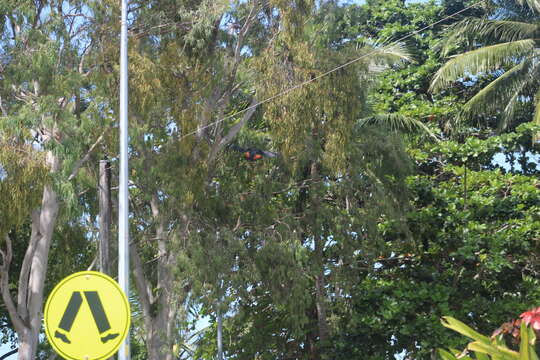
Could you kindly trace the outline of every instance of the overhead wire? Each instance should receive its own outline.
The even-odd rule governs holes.
[[[474,7],[484,1],[480,0],[464,8],[444,17],[437,21],[412,32],[398,39],[393,41],[386,45],[362,55],[323,73],[293,86],[283,91],[269,97],[234,113],[221,118],[204,126],[198,128],[179,137],[178,140],[180,141],[188,137],[196,134],[203,130],[213,127],[229,119],[233,118],[259,106],[284,96],[295,90],[303,87],[318,80],[355,63],[374,54],[382,49],[396,45],[405,40],[441,23]],[[185,23],[179,22],[173,22],[171,23],[161,24],[147,28],[139,28],[138,30],[143,33],[147,33],[156,28],[161,28],[176,27],[180,25],[185,25]],[[263,4],[263,9],[270,6],[267,4]],[[135,33],[131,35],[137,36],[141,34]]]
[[[310,79],[295,85],[285,90],[247,107],[233,114],[224,117],[216,121],[201,127],[194,131],[184,134],[177,139],[180,141],[187,137],[197,134],[201,131],[215,126],[227,120],[237,116],[266,103],[270,102],[286,95],[293,91],[303,87],[335,72],[351,65],[379,51],[381,49],[376,49],[349,61]],[[387,48],[398,44],[403,41],[443,22],[472,8],[479,4],[484,0],[480,0],[462,9],[435,22],[410,33],[398,39],[393,41],[385,46]]]
[[[142,23],[142,26],[149,25],[147,28],[141,27],[135,27],[134,29],[130,29],[130,31],[137,30],[131,34],[136,37],[139,37],[149,35],[153,30],[167,28],[175,28],[188,25],[188,24],[192,25],[193,23],[183,21],[178,22],[170,22],[162,24],[151,25]],[[263,10],[267,10],[272,7],[270,3],[266,2],[255,6],[261,7],[257,11]],[[230,17],[229,19],[232,20],[234,19],[236,23],[239,23],[246,19],[249,15],[245,15],[238,18],[234,18]],[[175,31],[173,29],[168,31]],[[140,8],[135,9],[139,10]],[[227,23],[231,21],[227,21]]]

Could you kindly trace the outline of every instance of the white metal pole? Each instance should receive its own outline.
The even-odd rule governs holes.
[[[128,94],[128,50],[127,15],[127,5],[128,0],[122,0],[121,35],[120,74],[120,167],[119,200],[119,241],[118,248],[119,252],[118,275],[119,285],[129,299],[129,215],[128,182]],[[130,360],[129,332],[124,342],[121,346],[118,355],[119,360]]]
[[[221,310],[222,303],[221,299],[221,295],[219,295],[218,303],[217,316],[217,360],[223,360],[223,344],[222,340],[223,324],[223,320]]]

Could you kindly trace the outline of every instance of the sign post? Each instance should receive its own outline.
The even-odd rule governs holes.
[[[53,290],[47,300],[44,311],[45,332],[50,343],[54,350],[64,358],[70,360],[106,360],[116,353],[129,333],[130,319],[130,306],[127,298],[116,281],[103,273],[91,271],[85,271],[73,274],[62,280]]]
[[[119,194],[119,233],[118,254],[119,258],[118,267],[118,280],[121,288],[125,294],[129,297],[129,218],[128,181],[128,144],[129,140],[128,133],[128,43],[127,20],[127,5],[128,0],[122,0],[121,30],[120,79],[120,159]],[[119,360],[130,360],[129,336],[127,336],[125,342],[121,347],[118,356]]]

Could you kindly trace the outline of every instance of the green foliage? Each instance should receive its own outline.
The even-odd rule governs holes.
[[[28,146],[19,146],[10,144],[0,139],[0,200],[0,212],[2,215],[0,218],[0,233],[3,243],[3,235],[12,230],[18,229],[27,222],[28,216],[34,208],[38,206],[42,196],[43,185],[47,180],[47,170],[43,163],[43,157],[40,153]]]
[[[443,49],[446,56],[456,51],[461,52],[450,59],[437,72],[431,84],[431,90],[439,91],[466,77],[472,76],[479,77],[488,74],[494,77],[487,83],[481,85],[480,89],[466,104],[463,117],[499,113],[499,128],[506,129],[519,118],[516,114],[518,108],[531,103],[536,107],[537,99],[532,94],[538,90],[538,75],[539,68],[535,58],[538,51],[538,42],[535,38],[539,28],[539,15],[537,11],[538,4],[533,1],[520,2],[525,7],[516,11],[516,3],[501,1],[491,8],[487,7],[487,16],[481,19],[467,18],[453,26],[450,30]],[[529,116],[527,122],[536,119],[537,115]]]
[[[536,303],[539,295],[532,280],[536,262],[529,255],[535,251],[538,234],[538,186],[536,178],[538,149],[531,146],[531,139],[538,128],[531,124],[522,125],[509,134],[493,137],[493,131],[470,121],[459,137],[451,140],[444,138],[449,135],[448,126],[460,110],[459,102],[466,100],[476,88],[459,83],[447,89],[444,95],[431,96],[428,91],[432,74],[443,64],[434,48],[442,29],[436,28],[412,40],[419,50],[417,63],[384,74],[371,98],[372,107],[380,112],[392,111],[397,121],[402,116],[422,121],[433,133],[443,135],[443,141],[432,142],[421,136],[409,137],[408,150],[416,163],[415,174],[408,181],[411,200],[404,227],[385,217],[379,224],[379,232],[386,243],[378,249],[377,255],[367,259],[361,252],[345,262],[331,286],[345,295],[332,297],[332,309],[336,332],[333,338],[333,358],[391,359],[395,354],[418,359],[432,358],[432,348],[445,345],[462,346],[462,341],[446,333],[439,323],[439,318],[446,314],[470,319],[480,328],[488,332],[512,314]],[[443,9],[432,4],[418,4],[415,11],[410,10],[409,16],[432,14],[434,22],[439,14],[454,6],[448,2]],[[393,20],[383,25],[398,29],[401,22],[399,16],[408,10],[398,6],[386,15]],[[367,26],[359,21],[354,29],[357,33]],[[379,11],[376,5],[367,10],[375,13]],[[431,11],[421,11],[425,7]]]
[[[496,360],[537,360],[538,357],[535,351],[536,335],[532,327],[528,327],[525,322],[521,322],[519,352],[508,348],[498,337],[494,338],[489,338],[478,333],[460,321],[446,315],[441,321],[444,326],[453,330],[473,340],[467,346],[466,350],[460,353],[454,350],[450,352],[442,349],[437,350],[441,359],[446,360],[468,359],[487,360],[491,359]],[[467,355],[470,353],[474,354],[474,358]]]
[[[336,1],[143,1],[132,6],[130,18],[130,193],[132,246],[137,249],[152,300],[149,315],[145,318],[141,297],[134,297],[134,358],[148,358],[146,322],[159,318],[165,294],[177,313],[169,320],[175,329],[163,346],[168,355],[190,354],[199,359],[214,358],[217,347],[215,339],[217,311],[223,313],[226,356],[239,359],[393,359],[396,354],[428,360],[434,347],[464,345],[462,340],[447,334],[437,319],[446,314],[467,319],[482,331],[540,299],[537,260],[540,210],[537,160],[538,148],[530,143],[539,126],[529,123],[532,105],[513,93],[515,76],[528,72],[534,64],[522,63],[502,75],[487,73],[474,80],[453,82],[442,94],[429,94],[430,77],[443,65],[436,47],[443,28],[441,24],[409,38],[407,44],[387,44],[467,5],[462,1],[420,2],[370,0],[364,5],[346,5]],[[88,266],[96,250],[96,163],[104,155],[117,162],[118,1],[72,1],[73,12],[87,11],[75,24],[83,35],[69,40],[65,19],[53,6],[38,30],[31,28],[37,2],[0,1],[0,11],[26,20],[19,36],[30,44],[31,52],[12,39],[7,19],[0,19],[3,67],[0,94],[6,113],[0,126],[2,139],[17,139],[16,144],[38,142],[36,147],[0,147],[0,167],[8,175],[0,178],[0,231],[10,231],[16,245],[13,269],[17,272],[28,235],[28,213],[38,205],[42,186],[50,180],[63,202],[54,238],[47,290],[59,278]],[[521,125],[502,135],[492,136],[495,117],[480,113],[490,123],[479,125],[471,118],[459,129],[453,121],[471,95],[496,77],[469,105],[510,96],[518,103],[513,112]],[[277,152],[280,156],[250,163],[230,147],[211,152],[241,120],[253,97],[260,101],[288,91],[259,107],[232,143]],[[532,25],[469,20],[458,24],[484,37],[517,41],[531,34]],[[102,139],[76,177],[66,181],[82,156],[102,133]],[[60,158],[61,169],[50,177],[42,153],[49,151]],[[476,52],[477,70],[502,62],[499,53],[481,57]],[[243,22],[253,12],[257,14],[241,48],[236,49]],[[209,316],[211,326],[192,337],[197,316]],[[360,56],[361,60],[312,82],[336,67]],[[520,48],[526,53],[537,45],[527,40]],[[504,94],[495,90],[502,83],[513,84]],[[84,58],[80,52],[88,43],[94,47]],[[328,329],[327,340],[321,337],[324,323]],[[482,14],[485,10],[470,9],[467,14]],[[52,127],[57,133],[39,132]]]

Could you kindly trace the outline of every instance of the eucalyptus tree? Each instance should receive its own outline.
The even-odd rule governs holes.
[[[468,100],[463,109],[466,114],[479,116],[500,114],[499,125],[501,129],[507,128],[515,119],[517,110],[525,104],[532,103],[534,107],[532,119],[535,123],[540,124],[540,49],[538,39],[540,31],[540,5],[536,0],[503,1],[493,1],[487,9],[487,14],[482,18],[467,18],[451,26],[448,37],[444,42],[443,51],[445,55],[458,52],[439,69],[432,80],[431,91],[440,91],[458,80],[481,82],[482,88],[473,97]]]
[[[284,359],[288,358],[309,359],[332,358],[331,338],[338,330],[330,307],[336,297],[346,296],[336,283],[355,263],[352,259],[355,254],[366,260],[373,256],[377,243],[376,229],[380,216],[398,216],[403,199],[403,179],[409,168],[399,135],[389,127],[380,126],[399,117],[379,117],[358,121],[372,114],[366,97],[378,72],[409,57],[401,45],[378,47],[353,43],[346,46],[332,44],[323,36],[326,24],[318,21],[319,8],[308,2],[294,3],[276,2],[268,28],[273,40],[266,49],[255,57],[259,92],[265,98],[275,97],[263,106],[263,120],[243,132],[241,141],[257,142],[257,136],[267,138],[280,155],[279,159],[261,165],[248,171],[239,222],[246,249],[246,254],[239,253],[236,267],[244,284],[230,287],[230,297],[235,299],[233,313],[226,322],[227,353],[240,359]],[[211,358],[209,338],[203,338],[198,357]],[[331,71],[354,58],[354,63],[335,71]],[[262,209],[256,205],[262,196],[267,205]],[[273,97],[285,91],[287,96]],[[408,125],[419,124],[409,120]]]
[[[242,127],[254,119],[256,102],[301,81],[309,79],[338,63],[337,57],[320,67],[314,65],[324,55],[309,51],[308,40],[297,41],[295,34],[302,35],[302,23],[309,20],[316,6],[310,1],[202,1],[158,1],[131,2],[132,10],[130,58],[131,167],[133,221],[131,231],[133,236],[132,257],[134,280],[138,293],[147,352],[150,359],[172,359],[182,346],[179,329],[184,318],[183,310],[197,288],[203,289],[210,281],[215,288],[217,275],[205,281],[200,269],[193,264],[205,254],[208,247],[221,245],[224,253],[232,255],[233,263],[223,260],[219,273],[227,273],[226,268],[238,268],[235,255],[242,252],[238,242],[261,227],[261,218],[270,226],[276,218],[256,216],[265,212],[265,201],[256,201],[260,205],[250,214],[243,210],[242,194],[230,190],[250,184],[250,178],[233,178],[239,164],[232,161],[228,145],[237,140]],[[283,116],[283,123],[278,127],[280,108],[270,107],[264,111],[276,121],[267,123],[269,140],[275,137],[275,142],[264,144],[278,148],[283,154],[297,159],[283,165],[285,179],[293,173],[299,182],[313,183],[321,191],[327,174],[316,175],[319,166],[333,166],[336,180],[348,161],[342,147],[352,143],[353,120],[363,113],[361,95],[370,77],[362,75],[375,63],[382,64],[402,53],[398,46],[391,49],[377,49],[356,67],[359,72],[344,72],[323,84],[319,93],[301,89],[294,95],[291,116]],[[324,338],[327,331],[322,257],[314,256],[318,265],[309,269],[317,274],[318,328]],[[306,245],[312,231],[317,234],[317,253],[322,251],[322,229],[308,222],[302,224],[304,238],[294,243]],[[114,67],[99,81],[110,95],[116,96]],[[294,156],[284,137],[286,132],[305,142],[305,150],[297,143],[299,157]],[[103,46],[101,54],[105,64],[119,55],[110,41]],[[302,190],[297,210],[299,215],[307,194]],[[302,115],[307,108],[299,105],[308,93],[310,110]],[[368,55],[367,50],[351,51],[348,56]],[[322,109],[314,101],[321,96],[327,96]],[[324,141],[328,145],[326,156],[317,149]],[[312,143],[313,133],[319,131],[321,138]],[[333,93],[340,95],[333,106],[330,98]],[[287,60],[288,48],[296,59]],[[290,67],[290,79],[282,70]],[[115,27],[114,19],[110,17],[110,29]],[[336,56],[334,52],[325,52],[324,56]],[[355,80],[342,82],[352,74]],[[237,249],[227,247],[233,241]],[[339,106],[348,111],[340,114]],[[360,155],[349,161],[359,161]],[[318,335],[313,334],[310,339],[314,341]],[[222,197],[226,188],[228,197]],[[194,280],[198,272],[202,277]],[[337,124],[336,132],[330,129]],[[253,218],[255,223],[245,222]]]
[[[26,243],[25,237],[29,236],[28,222],[27,215],[39,205],[43,185],[46,179],[46,170],[40,157],[28,146],[11,144],[3,138],[0,142],[0,163],[2,168],[0,178],[0,215],[0,232],[3,238],[0,242],[3,246],[0,250],[1,259],[0,268],[0,287],[5,298],[11,296],[9,289],[16,288],[17,279],[20,272],[21,254],[24,254]],[[7,310],[3,305],[1,313],[2,323],[2,343],[10,342],[12,345],[16,342],[14,330]]]
[[[199,233],[209,231],[203,211],[216,189],[214,174],[225,149],[254,114],[256,98],[245,70],[247,59],[255,47],[246,44],[263,44],[270,39],[266,37],[253,39],[262,33],[252,29],[259,24],[268,4],[263,1],[131,1],[130,73],[131,201],[133,212],[131,233],[133,239],[131,248],[133,275],[140,306],[140,319],[144,329],[141,335],[146,343],[148,359],[172,359],[182,347],[182,340],[179,336],[185,316],[182,312],[194,282],[186,270],[190,261],[188,255]],[[99,81],[100,86],[111,98],[117,96],[116,83],[117,70],[111,67]],[[103,45],[100,56],[107,62],[118,56],[117,49],[111,40]],[[109,17],[108,27],[113,30],[116,25],[114,18]],[[103,7],[100,16],[107,17],[107,7]],[[245,111],[234,117],[239,110]]]
[[[78,1],[0,1],[0,28],[1,66],[0,107],[1,111],[0,138],[3,152],[17,151],[19,160],[2,157],[6,162],[1,166],[6,170],[8,183],[14,181],[15,185],[27,184],[26,194],[32,199],[39,192],[39,201],[28,201],[22,208],[20,203],[25,197],[13,197],[17,192],[3,196],[1,202],[10,208],[1,214],[3,225],[16,214],[20,222],[30,224],[31,230],[27,239],[21,240],[22,231],[17,233],[17,244],[13,244],[15,227],[2,228],[2,297],[18,339],[19,359],[35,359],[41,325],[41,317],[50,250],[59,218],[62,214],[67,217],[69,210],[77,208],[78,179],[84,164],[105,135],[104,126],[111,121],[89,100],[91,91],[88,80],[93,71],[87,59],[93,44],[88,35],[95,24],[92,17],[92,2]],[[15,290],[8,283],[13,248],[22,248],[24,254]],[[33,169],[36,160],[47,173],[46,180],[27,183],[33,178],[24,173]]]

